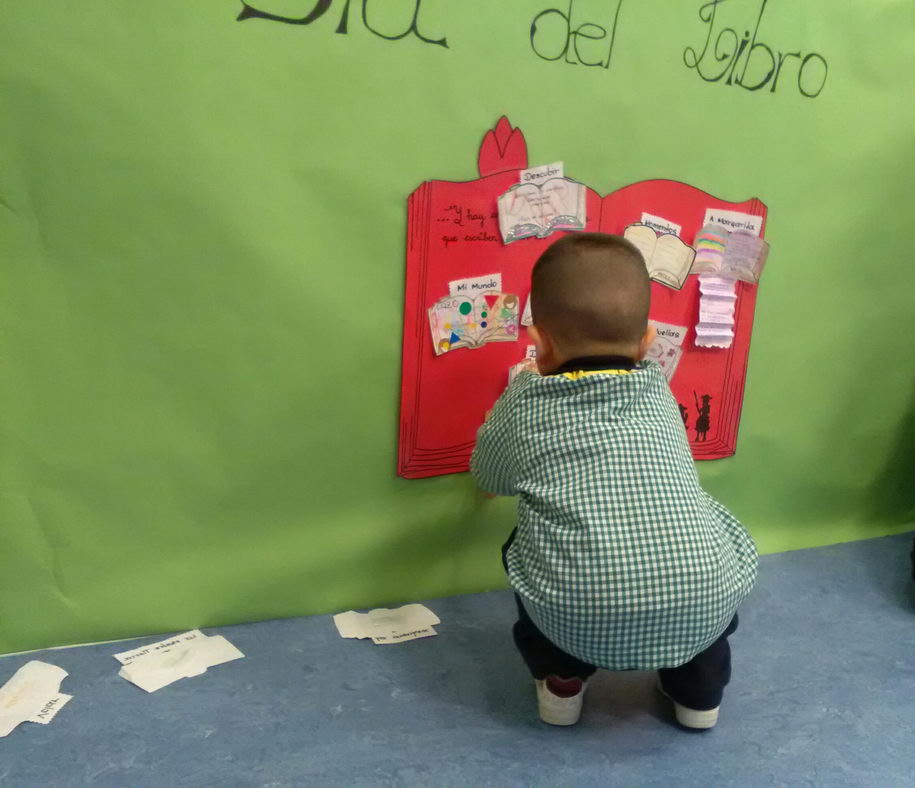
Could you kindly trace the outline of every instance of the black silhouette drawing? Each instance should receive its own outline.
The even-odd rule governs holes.
[[[688,408],[682,404],[678,403],[678,406],[683,423],[685,429],[688,429],[688,418],[689,420]]]
[[[710,402],[712,397],[706,393],[702,397],[702,405],[700,406],[697,394],[694,390],[694,397],[698,414],[694,428],[696,432],[695,442],[706,441],[707,433],[710,427]]]

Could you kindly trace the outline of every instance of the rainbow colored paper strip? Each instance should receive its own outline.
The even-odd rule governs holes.
[[[696,254],[694,261],[693,273],[719,273],[729,235],[729,231],[718,225],[706,225],[696,236],[694,243]]]

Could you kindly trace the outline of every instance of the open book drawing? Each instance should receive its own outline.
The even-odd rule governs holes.
[[[441,298],[428,311],[433,344],[437,356],[452,350],[463,348],[476,349],[489,342],[510,342],[518,340],[519,300],[518,295],[489,292],[473,297],[460,295]]]
[[[635,223],[625,228],[624,237],[635,245],[643,256],[651,279],[674,289],[681,289],[693,266],[696,251],[675,235],[667,233],[659,234],[647,224]]]
[[[755,234],[744,230],[729,231],[720,225],[710,224],[703,227],[697,235],[695,240],[696,254],[694,272],[713,274],[729,279],[736,279],[752,284],[757,283],[768,255],[769,247],[767,242]]]
[[[682,346],[687,333],[687,327],[674,325],[652,320],[648,324],[656,330],[655,336],[647,349],[645,358],[655,361],[660,367],[668,382],[672,380],[683,353]]]
[[[498,198],[499,224],[504,244],[530,237],[544,238],[557,230],[583,230],[586,222],[586,202],[584,185],[568,178],[550,178],[540,184],[528,183],[514,185]]]

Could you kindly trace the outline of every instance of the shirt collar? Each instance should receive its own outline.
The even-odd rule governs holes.
[[[637,367],[632,358],[618,355],[595,355],[575,358],[565,362],[550,374],[557,375],[569,372],[604,370],[612,369],[631,370]]]

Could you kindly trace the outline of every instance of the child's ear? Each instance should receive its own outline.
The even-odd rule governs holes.
[[[640,342],[638,356],[637,360],[640,361],[644,358],[651,344],[654,340],[657,334],[657,331],[655,327],[649,325],[646,330]]]
[[[537,354],[539,355],[543,340],[540,330],[534,325],[527,326],[528,337],[535,346],[537,350]]]
[[[536,358],[538,370],[542,373],[551,368],[555,348],[549,334],[536,326],[532,325],[527,327],[528,336],[535,346],[536,350]]]

